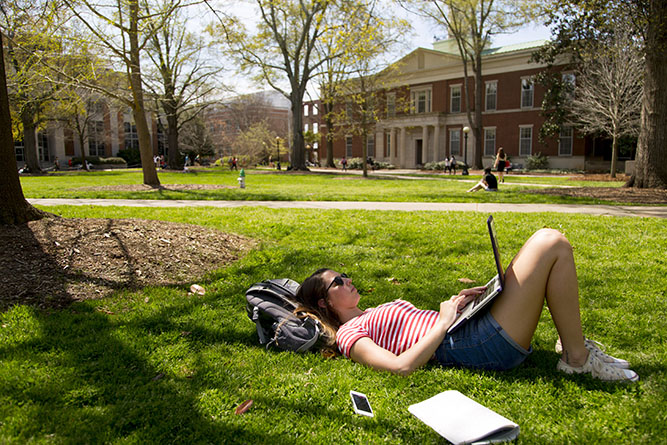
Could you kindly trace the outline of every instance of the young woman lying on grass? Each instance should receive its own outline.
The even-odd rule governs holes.
[[[521,364],[532,350],[530,345],[545,299],[560,337],[557,347],[563,349],[556,369],[569,374],[588,373],[599,380],[635,382],[639,376],[629,368],[627,361],[607,355],[583,335],[580,316],[577,278],[571,244],[559,231],[541,228],[526,242],[506,270],[504,291],[492,303],[490,310],[470,320],[451,334],[446,333],[460,310],[486,288],[482,287],[466,289],[440,304],[440,311],[421,310],[406,301],[398,300],[363,311],[358,306],[360,296],[349,277],[329,269],[320,269],[304,281],[297,292],[297,298],[303,307],[299,309],[320,319],[329,335],[330,346],[335,346],[345,356],[376,369],[407,375],[434,358],[441,365],[506,371]]]

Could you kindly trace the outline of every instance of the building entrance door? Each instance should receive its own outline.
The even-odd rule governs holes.
[[[415,165],[417,166],[422,165],[423,161],[422,158],[422,154],[423,140],[418,138],[415,142]]]

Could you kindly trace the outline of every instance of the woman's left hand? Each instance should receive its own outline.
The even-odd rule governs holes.
[[[486,286],[479,286],[474,288],[464,289],[459,292],[457,300],[458,306],[459,311],[463,309],[468,303],[486,291]]]

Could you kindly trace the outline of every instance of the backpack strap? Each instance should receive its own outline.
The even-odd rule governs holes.
[[[267,339],[264,335],[259,319],[259,309],[256,305],[252,311],[252,315],[251,320],[255,323],[257,332],[259,337],[260,344],[262,344],[267,343]]]

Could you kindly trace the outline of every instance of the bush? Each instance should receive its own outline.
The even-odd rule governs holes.
[[[540,152],[539,152],[534,155],[530,156],[526,159],[526,169],[531,170],[540,170],[547,169],[549,161],[548,162],[548,157],[544,155]]]
[[[105,165],[109,165],[126,164],[126,162],[123,158],[119,157],[109,157],[107,158],[99,158],[99,164]]]
[[[348,159],[348,161],[347,168],[352,169],[363,169],[363,162],[362,158],[352,158]]]
[[[124,159],[127,165],[140,165],[141,163],[140,152],[138,148],[126,148],[128,149],[119,150],[118,155],[120,158]]]
[[[392,164],[388,162],[380,161],[376,161],[375,164],[375,169],[395,169],[396,167]]]
[[[426,163],[423,167],[424,170],[444,171],[445,167],[445,161],[441,161],[437,162],[430,162]]]
[[[100,158],[97,156],[86,156],[86,161],[90,164],[95,165],[99,165],[100,163]],[[80,156],[76,156],[71,159],[72,163],[72,165],[82,164],[82,160]]]

